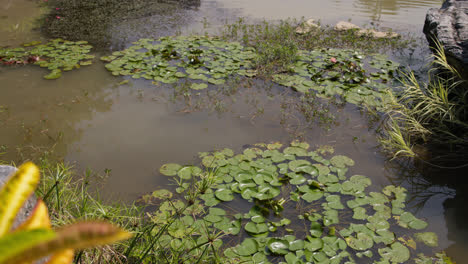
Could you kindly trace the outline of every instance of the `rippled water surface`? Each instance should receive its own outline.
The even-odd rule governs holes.
[[[97,59],[93,65],[65,73],[59,80],[49,81],[42,78],[46,71],[36,67],[0,67],[0,146],[1,160],[18,162],[45,152],[52,158],[64,159],[82,172],[87,168],[102,174],[106,171],[109,175],[101,195],[127,201],[134,200],[144,193],[168,185],[167,178],[159,174],[158,169],[163,163],[198,164],[197,152],[227,147],[239,151],[246,145],[260,142],[279,141],[287,142],[294,138],[304,139],[313,146],[328,145],[335,147],[337,153],[347,155],[357,162],[352,172],[372,177],[375,189],[391,183],[405,185],[414,197],[410,204],[418,215],[427,219],[439,235],[441,248],[446,250],[461,264],[468,255],[465,201],[466,188],[461,181],[447,182],[440,179],[451,174],[460,176],[460,172],[431,169],[424,165],[404,164],[389,160],[379,151],[375,133],[367,118],[353,105],[337,106],[326,101],[318,102],[315,107],[321,111],[327,108],[334,117],[320,116],[308,121],[302,112],[292,106],[299,103],[295,92],[261,81],[245,83],[240,87],[226,85],[223,89],[188,93],[178,92],[170,85],[154,86],[151,82],[130,80],[128,84],[118,85],[123,79],[111,76]],[[0,0],[0,46],[14,46],[29,41],[64,34],[96,43],[101,53],[111,49],[119,49],[142,37],[152,38],[180,33],[215,31],[225,22],[234,22],[241,16],[251,21],[293,18],[316,18],[327,24],[349,19],[359,25],[376,24],[399,32],[420,35],[427,9],[441,6],[439,0],[288,0],[204,0],[183,6],[166,3],[164,8],[149,6],[125,6],[125,17],[101,17],[97,14],[87,13],[89,17],[78,15],[71,21],[46,21],[38,16],[44,11],[36,5],[36,1],[20,0]],[[35,30],[39,23],[55,25],[48,30]]]

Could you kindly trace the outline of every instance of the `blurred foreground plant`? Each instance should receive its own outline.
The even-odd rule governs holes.
[[[60,263],[72,263],[75,249],[82,249],[102,245],[129,238],[131,234],[109,223],[103,222],[82,222],[64,226],[56,230],[52,230],[46,205],[40,199],[37,203],[33,211],[27,220],[14,230],[10,230],[16,215],[23,204],[34,191],[38,184],[40,176],[38,167],[32,163],[28,162],[19,167],[18,171],[14,174],[0,190],[0,263],[31,263],[36,260],[45,257],[50,256],[47,263],[51,264]]]

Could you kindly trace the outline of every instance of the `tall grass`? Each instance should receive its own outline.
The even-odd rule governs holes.
[[[41,165],[42,178],[36,193],[38,197],[44,200],[48,207],[53,226],[60,226],[81,220],[95,220],[97,219],[110,221],[134,232],[138,232],[141,227],[144,223],[143,218],[142,209],[133,204],[127,205],[120,203],[116,203],[110,204],[105,202],[97,196],[97,192],[93,193],[90,182],[93,182],[93,188],[103,180],[103,177],[88,170],[84,173],[83,177],[78,177],[75,170],[70,166],[63,163],[59,163],[52,165],[43,161]],[[126,241],[111,246],[107,246],[97,249],[92,249],[79,252],[75,257],[75,263],[126,263],[125,257],[123,253],[131,242]]]
[[[391,101],[388,105],[386,111],[387,120],[385,121],[381,141],[384,148],[392,152],[394,158],[400,156],[418,157],[418,153],[413,150],[415,145],[430,147],[434,147],[440,150],[448,150],[455,153],[468,147],[468,108],[467,83],[456,70],[448,62],[441,44],[437,43],[433,56],[432,68],[428,73],[428,79],[427,83],[421,83],[412,72],[402,73],[401,84],[401,92],[395,95],[391,94]]]
[[[80,251],[75,257],[74,263],[222,263],[218,244],[224,236],[223,232],[212,232],[212,228],[207,227],[204,235],[199,231],[187,231],[186,237],[175,239],[170,235],[180,224],[187,215],[204,214],[204,207],[200,204],[199,197],[219,181],[215,168],[203,173],[201,181],[188,183],[184,182],[176,183],[180,187],[184,186],[180,194],[176,197],[161,195],[146,195],[144,208],[134,204],[114,203],[110,204],[97,196],[97,192],[92,192],[104,178],[88,170],[80,177],[72,167],[62,163],[52,165],[43,161],[41,168],[42,178],[36,193],[39,198],[43,199],[49,208],[50,216],[54,226],[59,226],[80,220],[87,220],[98,219],[110,221],[134,233],[134,237],[129,240],[116,244],[95,249]],[[180,247],[174,247],[174,240],[180,243]],[[200,236],[205,237],[207,241],[201,241]]]

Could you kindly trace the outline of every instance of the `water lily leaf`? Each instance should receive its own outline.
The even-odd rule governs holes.
[[[330,173],[330,169],[328,167],[321,164],[314,164],[312,165],[318,169],[318,173],[319,177],[321,174],[322,176],[327,175]]]
[[[400,263],[408,261],[410,257],[410,251],[405,246],[398,242],[395,242],[389,247],[378,249],[378,251],[382,258],[389,261],[393,263]]]
[[[424,229],[428,226],[427,222],[424,221],[419,219],[416,219],[414,220],[410,222],[409,222],[408,226],[413,229],[420,230]]]
[[[344,207],[341,202],[340,200],[340,196],[336,195],[330,195],[326,197],[327,203],[328,201],[328,206],[332,209],[336,209],[340,210],[345,208]]]
[[[287,255],[285,254],[289,253],[289,242],[286,240],[275,238],[270,238],[267,242],[268,249],[274,254],[283,255]]]
[[[152,197],[154,198],[161,199],[168,199],[172,198],[173,194],[169,190],[163,189],[159,189],[161,190],[157,190],[152,193]]]
[[[362,207],[356,207],[352,210],[354,211],[353,218],[359,220],[363,220],[367,219],[368,215],[366,213],[366,209]]]
[[[424,232],[422,233],[418,233],[414,234],[416,241],[421,242],[430,247],[437,247],[438,245],[438,238],[436,234],[432,232]]]
[[[267,263],[267,258],[265,254],[266,253],[260,252],[255,253],[252,257],[252,261],[253,259],[254,263]]]
[[[166,176],[175,176],[177,173],[182,167],[181,165],[173,163],[167,163],[169,164],[164,164],[160,169],[160,173]]]
[[[279,142],[275,142],[267,145],[267,149],[271,150],[280,149],[282,146],[283,145]]]
[[[348,246],[356,250],[366,250],[372,247],[374,243],[372,237],[367,234],[363,233],[357,233],[356,237],[352,236],[346,237],[345,240],[347,242]]]
[[[56,79],[60,78],[62,74],[61,75],[61,70],[59,69],[55,69],[57,70],[54,70],[48,74],[44,76],[44,78],[49,80]]]
[[[294,251],[296,251],[304,249],[305,244],[304,240],[293,240],[295,241],[290,241],[289,244],[289,250]]]
[[[382,229],[384,230],[376,230],[376,232],[378,235],[379,236],[374,236],[374,238],[373,238],[375,243],[383,243],[387,245],[388,245],[394,242],[395,241],[395,237],[394,233],[388,230]]]
[[[226,202],[227,201],[232,201],[234,198],[234,196],[231,190],[223,188],[221,188],[215,191],[215,197],[222,201]]]
[[[334,166],[341,168],[344,168],[348,166],[354,166],[354,161],[348,157],[342,155],[339,155],[335,156],[330,159],[330,163]]]
[[[289,144],[293,147],[297,147],[302,148],[306,150],[311,146],[307,143],[305,142],[301,142],[296,140],[290,143],[292,144]]]
[[[234,248],[235,253],[236,253],[241,256],[248,256],[252,255],[258,251],[258,245],[257,241],[251,238],[246,238],[241,244]]]
[[[301,196],[301,198],[310,203],[313,201],[315,201],[321,199],[323,196],[323,192],[320,190],[316,189],[314,190],[310,190]]]
[[[285,154],[287,154],[299,156],[307,156],[308,154],[307,150],[304,149],[299,147],[288,147],[283,150],[284,155]]]
[[[189,179],[191,179],[192,175],[197,176],[203,171],[199,168],[195,166],[186,166],[181,168],[180,168],[177,173],[177,174],[180,178],[188,180]]]
[[[325,226],[330,226],[330,225],[339,223],[338,211],[337,210],[329,209],[324,212],[323,218],[323,222]]]
[[[310,228],[310,232],[311,236],[316,237],[321,237],[323,232],[323,228],[321,224],[318,222],[312,222]]]
[[[245,225],[244,229],[248,232],[254,234],[261,234],[266,233],[268,232],[268,228],[267,224],[263,223],[259,223],[249,222]]]
[[[190,87],[191,89],[198,90],[206,89],[209,86],[205,83],[192,83]]]

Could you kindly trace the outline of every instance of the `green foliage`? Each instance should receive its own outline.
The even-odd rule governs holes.
[[[187,78],[202,83],[193,83],[190,87],[195,90],[204,89],[208,87],[208,83],[216,85],[223,84],[225,78],[233,74],[237,74],[251,76],[256,73],[248,70],[251,66],[255,54],[251,48],[246,48],[235,42],[225,42],[215,38],[197,36],[192,37],[164,37],[157,40],[146,39],[142,39],[126,50],[113,52],[112,55],[101,57],[101,60],[108,62],[105,67],[115,75],[131,76],[136,79],[141,78],[166,83],[175,83],[181,78]]]
[[[382,133],[381,141],[383,145],[394,157],[401,156],[418,156],[412,146],[425,144],[432,145],[440,150],[450,148],[449,152],[463,152],[468,144],[467,138],[468,132],[467,114],[468,96],[466,89],[467,81],[462,79],[458,72],[448,63],[442,46],[438,45],[434,55],[433,68],[428,74],[428,82],[422,83],[418,80],[413,72],[404,73],[401,80],[402,88],[401,92],[394,94],[389,94],[389,100],[384,109],[387,118]]]
[[[383,55],[374,54],[367,59],[363,54],[356,51],[332,49],[321,49],[319,50],[306,51],[302,50],[299,53],[299,60],[292,65],[289,69],[289,73],[284,73],[273,75],[273,81],[284,86],[289,86],[302,93],[312,90],[316,91],[320,97],[330,98],[337,95],[341,97],[344,101],[358,105],[363,104],[380,109],[387,103],[389,87],[386,83],[390,81],[394,72],[399,65],[389,60]],[[369,65],[367,71],[364,66],[365,64]]]
[[[142,214],[141,208],[131,204],[127,205],[119,202],[109,203],[101,200],[89,183],[93,182],[95,187],[103,183],[104,178],[101,176],[88,170],[82,175],[77,174],[73,168],[64,164],[51,164],[45,159],[41,165],[41,171],[42,177],[35,194],[46,202],[50,215],[53,227],[68,225],[77,221],[110,221],[136,234],[140,233],[146,228]],[[90,249],[79,251],[76,255],[75,260],[84,263],[92,263],[99,259],[108,263],[120,263],[123,252],[130,246],[133,239],[119,243],[96,249]]]
[[[404,188],[391,185],[386,187],[380,192],[367,192],[365,188],[371,185],[370,179],[361,175],[347,176],[348,167],[354,165],[354,160],[340,154],[327,159],[315,151],[311,151],[308,144],[296,141],[281,149],[275,144],[258,144],[236,155],[230,149],[209,153],[200,153],[205,169],[196,168],[197,173],[190,177],[183,177],[184,173],[179,173],[187,168],[176,164],[163,165],[161,172],[172,176],[179,187],[176,191],[182,195],[172,199],[171,191],[161,190],[145,197],[145,201],[158,206],[158,210],[150,214],[153,222],[152,236],[159,239],[150,246],[133,251],[131,255],[144,263],[155,261],[187,263],[212,261],[223,263],[255,262],[272,263],[283,261],[290,263],[356,263],[358,259],[365,258],[366,262],[383,263],[401,263],[409,261],[418,253],[413,236],[427,246],[436,246],[435,243],[422,242],[422,238],[437,242],[437,237],[433,232],[413,233],[427,227],[427,223],[404,210],[407,192]],[[236,203],[241,203],[243,208],[237,208]],[[137,252],[149,252],[142,255]],[[209,183],[201,184],[208,179]],[[427,258],[421,255],[417,258]]]
[[[27,220],[14,230],[10,230],[15,216],[25,201],[34,191],[40,179],[38,167],[32,163],[29,162],[22,165],[7,181],[0,190],[0,263],[10,264],[11,263],[28,263],[50,255],[49,264],[62,263],[71,263],[73,259],[73,251],[76,249],[82,249],[102,245],[129,238],[131,234],[117,227],[105,222],[84,222],[61,227],[58,231],[51,230],[47,209],[42,200],[39,199],[34,209],[30,214]]]
[[[40,42],[36,42],[25,44],[25,48],[0,48],[0,63],[5,65],[20,64],[34,64],[52,71],[43,77],[46,79],[56,79],[62,76],[61,75],[62,71],[69,71],[75,68],[91,64],[94,57],[94,55],[88,55],[92,47],[85,41],[80,41],[74,42],[60,39],[56,39],[44,44],[40,44]]]

